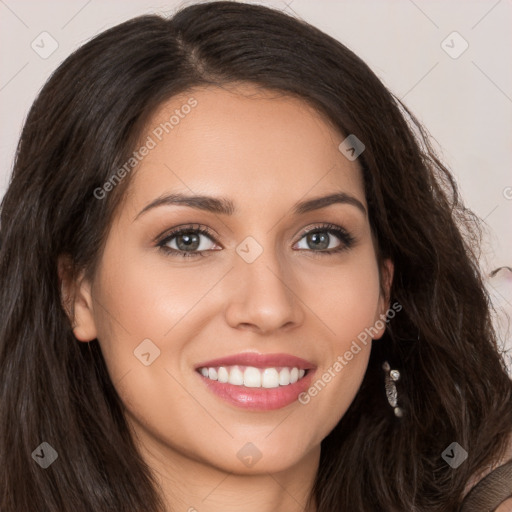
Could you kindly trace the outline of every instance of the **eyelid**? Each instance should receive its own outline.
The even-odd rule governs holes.
[[[163,233],[157,236],[154,243],[158,246],[169,239],[171,239],[183,232],[194,231],[198,232],[206,236],[210,237],[215,244],[221,245],[217,240],[217,236],[211,229],[206,226],[199,224],[182,224],[184,225],[179,225],[167,230]]]
[[[327,222],[325,223],[320,222],[316,224],[310,225],[302,231],[299,237],[298,242],[306,235],[316,231],[320,231],[320,230],[329,232],[330,231],[341,231],[345,233],[350,236],[347,230],[341,226]]]

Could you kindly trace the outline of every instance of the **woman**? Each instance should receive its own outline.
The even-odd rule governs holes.
[[[69,57],[52,76],[33,105],[21,137],[12,180],[2,203],[0,272],[1,511],[220,511],[428,511],[477,510],[484,491],[490,496],[486,507],[506,506],[507,475],[487,480],[510,459],[512,385],[498,351],[475,251],[479,239],[475,217],[461,204],[453,178],[432,152],[417,122],[355,54],[319,30],[266,7],[226,2],[189,6],[168,20],[155,16],[138,17],[98,35]],[[419,129],[417,141],[408,122]]]

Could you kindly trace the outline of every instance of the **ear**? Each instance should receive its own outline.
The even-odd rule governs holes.
[[[376,316],[375,329],[379,332],[374,336],[371,337],[374,339],[380,339],[383,335],[386,329],[386,315],[391,306],[390,301],[391,288],[393,280],[394,270],[394,263],[389,259],[384,259],[381,265],[380,272],[380,289],[381,289],[378,312]]]
[[[93,303],[91,289],[91,284],[85,277],[85,270],[75,275],[73,262],[69,255],[60,255],[58,261],[58,272],[61,291],[61,303],[71,323],[75,337],[80,341],[85,342],[89,342],[97,337],[97,332],[94,317]]]
[[[385,309],[384,313],[389,309],[390,305],[390,296],[394,273],[394,266],[393,262],[389,259],[384,259],[381,265],[380,273],[381,277],[381,294],[383,301],[382,305]]]

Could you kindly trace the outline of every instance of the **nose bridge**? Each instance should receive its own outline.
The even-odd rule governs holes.
[[[271,234],[264,237],[260,235],[261,244],[254,236],[247,236],[236,248],[236,256],[232,278],[236,283],[231,294],[226,312],[229,322],[234,326],[240,324],[251,324],[263,331],[272,330],[293,322],[297,322],[301,319],[300,310],[300,304],[293,290],[293,281],[291,267],[286,268],[286,262],[280,258]]]

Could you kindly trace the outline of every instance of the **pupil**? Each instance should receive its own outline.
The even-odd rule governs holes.
[[[313,241],[313,244],[317,244],[316,248],[325,249],[328,247],[329,243],[329,236],[325,233],[316,232],[309,235],[308,239],[308,243]]]
[[[197,234],[181,234],[177,239],[177,245],[180,250],[187,250],[196,249],[199,245],[199,238]],[[180,244],[180,240],[184,240],[184,243]]]

